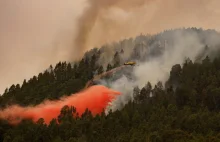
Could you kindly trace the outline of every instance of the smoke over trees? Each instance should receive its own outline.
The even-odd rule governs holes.
[[[180,140],[189,141],[220,141],[219,128],[220,126],[219,121],[220,117],[219,112],[220,107],[219,84],[220,77],[219,72],[220,66],[220,56],[219,52],[215,54],[209,51],[209,57],[205,55],[196,62],[186,58],[183,64],[173,64],[169,70],[169,75],[165,86],[159,81],[154,85],[150,82],[145,82],[144,87],[131,87],[131,92],[134,98],[124,104],[122,103],[116,107],[124,107],[116,111],[109,111],[107,116],[104,112],[99,115],[93,117],[91,112],[87,110],[83,113],[82,117],[73,117],[72,113],[76,112],[75,107],[65,106],[60,110],[60,115],[52,120],[47,126],[43,118],[41,118],[35,123],[29,120],[24,120],[16,126],[11,126],[4,120],[0,120],[0,140],[3,141],[90,141],[144,141],[176,141]],[[72,88],[79,89],[84,86],[77,86],[79,80],[83,81],[89,79],[88,72],[93,72],[91,62],[92,58],[90,59],[86,57],[72,67],[67,63],[58,63],[56,67],[49,72],[42,73],[30,80],[26,82],[21,86],[12,85],[4,95],[0,97],[1,105],[11,103],[9,102],[19,103],[23,105],[29,105],[35,102],[39,99],[45,98],[46,99],[54,93],[60,91],[54,95],[54,99],[58,98],[61,92]],[[18,95],[22,95],[25,100],[17,100]],[[157,58],[163,55],[157,54],[150,58]],[[85,70],[85,72],[80,72],[86,67],[91,70]],[[153,72],[145,72],[146,75],[151,73]],[[123,97],[119,101],[124,102]],[[99,62],[97,57],[95,63]],[[125,90],[130,86],[126,85]],[[203,49],[203,46],[198,46]],[[147,76],[141,76],[144,78]]]
[[[94,47],[100,47],[105,44],[136,36],[141,33],[148,34],[154,34],[169,29],[184,27],[201,27],[205,29],[214,29],[219,30],[220,21],[219,20],[219,0],[165,0],[111,0],[67,0],[61,3],[59,0],[50,1],[40,0],[22,0],[22,2],[11,2],[7,0],[0,0],[0,18],[2,22],[0,24],[0,65],[4,66],[0,71],[1,77],[0,88],[1,92],[13,82],[22,83],[23,78],[29,78],[35,74],[42,71],[51,64],[55,65],[58,61],[68,61],[72,62],[73,60],[80,59],[85,51]],[[130,43],[125,46],[132,46]]]

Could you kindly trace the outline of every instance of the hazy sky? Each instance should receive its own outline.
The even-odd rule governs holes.
[[[134,36],[141,33],[155,33],[167,29],[192,26],[207,28],[213,28],[219,30],[220,26],[220,12],[219,8],[220,0],[62,0],[0,0],[0,87],[0,93],[7,87],[15,83],[19,83],[37,74],[47,68],[50,64],[54,64],[61,60],[73,60],[77,57],[78,53],[82,53],[87,49],[109,42],[127,37]],[[90,5],[87,10],[84,8]]]
[[[72,38],[75,31],[75,23],[77,16],[79,16],[83,9],[84,4],[82,0],[77,1],[69,0],[62,1],[60,0],[0,0],[0,68],[0,93],[8,86],[12,85],[12,83],[17,83],[29,78],[37,74],[47,68],[50,64],[54,64],[60,60],[66,60],[69,46],[60,46],[59,42],[70,40],[66,37]],[[80,5],[82,7],[77,7]]]

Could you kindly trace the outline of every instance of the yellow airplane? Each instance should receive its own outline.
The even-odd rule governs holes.
[[[129,65],[133,66],[137,63],[135,62],[127,62],[123,64],[125,65]]]

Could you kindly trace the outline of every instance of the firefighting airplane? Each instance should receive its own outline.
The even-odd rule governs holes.
[[[136,65],[136,62],[127,62],[125,63],[124,64],[124,65],[128,65],[132,66]]]

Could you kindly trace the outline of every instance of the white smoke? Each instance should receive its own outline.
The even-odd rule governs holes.
[[[118,97],[115,101],[114,100],[107,110],[107,113],[111,108],[113,112],[114,111],[118,109],[122,108],[121,106],[125,105],[128,101],[133,99],[133,89],[136,85],[140,88],[144,87],[148,81],[152,84],[153,87],[159,81],[160,81],[164,84],[167,80],[169,76],[170,71],[173,65],[177,64],[181,64],[182,65],[186,58],[189,58],[194,62],[197,56],[201,53],[205,46],[207,44],[211,45],[210,48],[211,52],[216,50],[216,45],[219,45],[220,41],[218,40],[220,36],[206,37],[205,36],[206,42],[206,43],[202,42],[196,33],[197,32],[186,32],[178,31],[174,33],[174,36],[173,43],[174,44],[165,46],[165,50],[163,54],[160,56],[149,60],[144,62],[138,63],[138,65],[134,67],[134,69],[132,73],[135,78],[132,83],[131,81],[130,81],[124,76],[114,82],[109,86],[114,89],[122,92],[122,96]],[[170,37],[164,37],[165,39]],[[148,48],[150,50],[151,48],[152,47]]]
[[[112,89],[121,91],[122,95],[117,97],[117,99],[113,101],[112,101],[111,105],[107,107],[106,112],[107,114],[110,109],[113,111],[115,111],[119,108],[123,107],[129,100],[133,100],[133,95],[132,93],[135,83],[130,81],[129,79],[124,76],[121,77],[121,78],[117,80],[109,86],[111,87],[109,88],[114,88]]]

